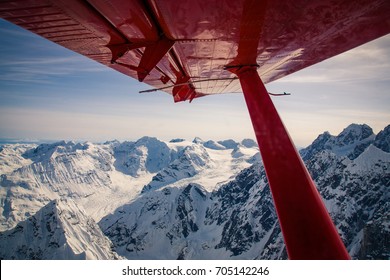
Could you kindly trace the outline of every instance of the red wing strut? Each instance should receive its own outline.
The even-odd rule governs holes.
[[[285,128],[255,68],[251,67],[243,67],[237,71],[253,125],[263,161],[286,246],[289,258],[294,259],[350,259],[348,253],[323,203],[314,183],[309,174]]]

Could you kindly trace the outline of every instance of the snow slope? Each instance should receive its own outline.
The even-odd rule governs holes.
[[[102,233],[96,222],[79,209],[71,199],[60,199],[51,201],[30,218],[20,223],[13,229],[0,233],[0,259],[119,259],[118,255],[112,251],[112,245],[108,238]]]
[[[135,200],[125,205],[112,214],[101,220],[100,226],[116,247],[117,253],[130,259],[287,259],[282,235],[277,220],[263,166],[260,161],[242,171],[232,180],[213,189],[208,189],[200,182],[195,183],[183,180],[176,184],[169,183],[155,189],[145,192]],[[337,136],[329,135],[326,146],[318,139],[303,152],[308,168],[316,183],[327,207],[352,257],[359,259],[388,259],[390,250],[389,205],[390,187],[390,154],[375,146],[375,135],[362,136],[366,126],[352,125]],[[363,150],[359,149],[368,142],[372,143]],[[389,127],[383,131],[390,131]]]
[[[158,185],[170,183],[177,183],[179,179],[197,180],[201,182],[210,181],[207,187],[213,189],[218,182],[226,181],[250,164],[246,161],[257,152],[257,148],[246,148],[246,153],[240,158],[233,159],[229,149],[221,150],[214,150],[206,148],[202,145],[187,141],[178,141],[167,143],[151,137],[144,137],[135,142],[122,142],[114,141],[101,144],[67,142],[63,141],[50,144],[32,145],[20,144],[6,145],[1,148],[0,155],[1,170],[0,177],[0,212],[1,230],[9,229],[34,214],[42,207],[54,199],[65,198],[71,198],[93,218],[98,221],[104,216],[115,211],[120,206],[136,198],[147,185]],[[161,175],[165,179],[157,181]]]
[[[0,178],[1,210],[3,214],[1,218],[1,229],[5,230],[14,226],[19,222],[32,215],[51,200],[65,197],[74,199],[79,206],[83,207],[97,222],[103,216],[137,195],[145,183],[150,180],[151,175],[147,174],[137,179],[115,169],[115,158],[111,145],[99,145],[88,143],[59,142],[52,144],[44,144],[37,146],[31,146],[27,149],[23,149],[18,145],[9,145],[0,152],[0,158],[5,159],[11,157],[17,160],[21,158],[20,164],[16,164],[11,168],[2,172]],[[12,151],[7,153],[7,149]]]
[[[39,145],[5,145],[0,148],[0,173],[1,247],[4,258],[93,258],[115,258],[106,243],[101,241],[105,249],[99,253],[98,248],[88,244],[88,232],[101,237],[93,224],[97,221],[104,234],[111,240],[114,250],[122,257],[133,259],[285,259],[287,256],[258,149],[253,140],[245,140],[239,143],[232,140],[212,141],[174,139],[167,143],[151,137],[144,137],[134,142],[123,142],[113,141],[102,144],[63,142]],[[352,124],[336,137],[324,132],[308,147],[301,150],[301,154],[352,257],[358,259],[388,259],[390,250],[390,145],[390,125],[376,136],[368,126]],[[45,239],[34,235],[34,220],[46,225],[51,216],[42,213],[61,212],[71,214],[63,216],[57,215],[60,226],[66,234],[66,238],[52,230],[44,233]],[[64,251],[51,248],[47,240],[53,237]],[[72,223],[68,216],[89,222]]]

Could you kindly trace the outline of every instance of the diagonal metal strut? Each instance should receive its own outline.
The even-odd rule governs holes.
[[[255,67],[248,66],[240,68],[235,72],[239,78],[253,125],[263,161],[286,246],[288,254],[290,259],[351,259],[325,207],[313,181],[297,151],[275,108],[267,91],[257,72]]]

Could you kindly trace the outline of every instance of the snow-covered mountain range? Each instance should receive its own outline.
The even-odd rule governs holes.
[[[232,140],[218,141],[206,141],[196,138],[192,142],[175,138],[168,143],[148,136],[133,142],[112,141],[103,144],[64,142],[49,144],[11,144],[0,146],[0,215],[0,259],[267,259],[283,259],[287,257],[264,170],[256,143],[252,140],[246,139],[239,143]],[[300,152],[352,257],[359,259],[390,259],[390,125],[376,135],[369,126],[352,124],[337,136],[324,132],[309,146]]]
[[[10,230],[2,232],[0,246],[2,257],[9,259],[104,259],[121,259],[112,249],[112,244],[108,238],[104,235],[94,220],[86,215],[84,211],[78,208],[73,201],[63,198],[51,201],[31,217],[26,220],[21,222],[14,228]]]

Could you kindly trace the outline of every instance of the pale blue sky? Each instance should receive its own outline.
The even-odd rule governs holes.
[[[0,138],[70,140],[84,141],[127,140],[135,140],[145,135],[154,136],[164,140],[179,137],[189,139],[198,136],[206,140],[210,139],[219,140],[231,138],[238,140],[245,138],[255,138],[242,94],[229,94],[199,98],[190,103],[182,103],[174,104],[171,96],[162,92],[139,94],[140,91],[151,87],[52,43],[5,21],[0,19]],[[337,134],[350,123],[365,123],[371,126],[376,133],[390,123],[390,35],[377,40],[267,85],[269,92],[292,92],[291,96],[273,98],[276,106],[297,146],[307,146],[323,131],[329,131],[333,134]]]

